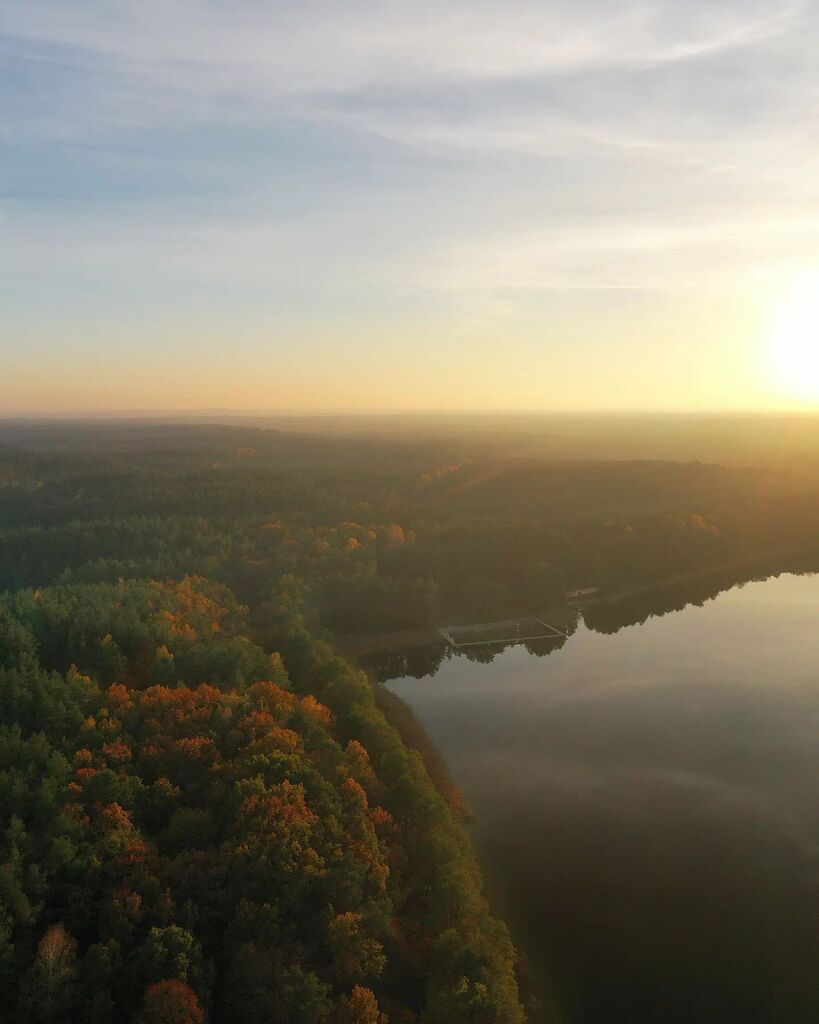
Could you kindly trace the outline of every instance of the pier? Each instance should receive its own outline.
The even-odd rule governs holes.
[[[500,645],[538,640],[566,640],[570,634],[535,616],[527,616],[522,618],[464,626],[447,626],[435,627],[438,634],[451,646],[455,649],[496,644]]]

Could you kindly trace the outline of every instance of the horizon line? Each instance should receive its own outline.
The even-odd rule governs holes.
[[[322,408],[298,410],[250,409],[223,407],[168,409],[133,408],[125,409],[75,410],[71,409],[55,411],[27,410],[0,411],[0,422],[112,421],[211,418],[242,418],[251,419],[270,418],[285,419],[346,418],[350,419],[447,417],[452,418],[546,418],[603,416],[622,417],[674,417],[681,416],[693,418],[713,416],[725,417],[736,416],[819,416],[819,404],[793,407],[786,406],[687,408],[586,407],[559,409],[364,409]]]

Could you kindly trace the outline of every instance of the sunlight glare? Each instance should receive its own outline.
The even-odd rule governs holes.
[[[780,387],[789,394],[805,398],[819,399],[819,268],[811,268],[800,273],[792,281],[775,316],[770,337],[770,362],[772,371]]]

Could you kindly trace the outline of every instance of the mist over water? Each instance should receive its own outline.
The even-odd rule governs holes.
[[[556,1003],[566,1021],[582,1024],[661,1022],[792,1024],[817,1020],[819,998],[819,576],[785,576],[732,589],[714,600],[603,635],[582,624],[563,647],[539,658],[522,646],[511,647],[486,664],[460,656],[445,658],[431,678],[397,678],[387,685],[411,705],[442,752],[476,816],[474,834],[495,910],[507,918],[526,961],[534,992]]]

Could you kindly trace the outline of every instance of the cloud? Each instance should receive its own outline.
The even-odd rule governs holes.
[[[69,72],[105,75],[114,85],[114,93],[136,105],[152,89],[166,90],[166,116],[179,113],[179,96],[201,111],[210,103],[230,102],[262,109],[308,95],[351,93],[376,87],[404,88],[481,81],[492,82],[663,65],[749,48],[798,30],[803,7],[795,2],[773,11],[758,0],[697,0],[683,6],[671,0],[633,0],[615,6],[601,0],[577,3],[561,2],[386,2],[243,2],[232,4],[178,0],[173,5],[153,0],[66,5],[58,0],[6,0],[0,24],[7,54],[10,48],[29,61],[48,62]],[[162,108],[146,102],[142,114],[162,114]]]
[[[0,220],[4,295],[21,323],[43,308],[164,315],[171,306],[254,310],[299,309],[305,318],[374,310],[445,307],[450,321],[469,323],[477,308],[528,315],[530,294],[731,288],[816,258],[819,158],[816,146],[819,69],[808,44],[819,32],[819,6],[792,1],[775,7],[757,0],[413,0],[242,0],[229,4],[215,0],[87,0],[5,0],[0,7]]]

